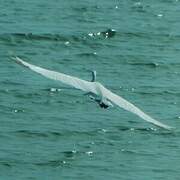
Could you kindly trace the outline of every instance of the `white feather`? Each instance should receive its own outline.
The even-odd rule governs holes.
[[[102,85],[101,83],[97,82],[91,82],[80,79],[76,77],[71,76],[61,73],[45,69],[28,63],[24,61],[18,57],[12,58],[15,59],[17,63],[21,64],[26,67],[48,78],[59,81],[65,84],[73,87],[77,89],[79,89],[83,91],[88,92],[95,94],[101,98],[103,100],[104,98],[107,102],[108,100],[111,102],[122,108],[135,114],[146,121],[147,121],[157,126],[170,130],[173,127],[171,127],[160,122],[154,119],[145,113],[137,107],[123,98],[113,93]]]

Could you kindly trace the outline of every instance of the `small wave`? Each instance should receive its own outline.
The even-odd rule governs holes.
[[[112,29],[108,29],[106,30],[101,32],[93,33],[91,33],[87,34],[91,37],[98,37],[111,38],[115,36],[116,34],[116,30]]]
[[[86,38],[87,40],[87,37],[92,36],[94,37],[99,36],[105,38],[109,38],[113,37],[116,33],[117,32],[113,29],[108,29],[106,30],[101,32],[95,33],[87,33],[87,35],[83,36],[73,35],[67,36],[58,34],[54,34],[48,33],[42,34],[24,33],[10,33],[0,34],[0,39],[1,41],[10,42],[17,42],[25,40],[34,41],[53,41],[58,42],[56,41],[63,42],[64,42],[65,45],[69,45],[71,41],[72,42],[79,42],[83,41],[83,43]]]
[[[18,86],[22,86],[23,85],[24,87],[24,83],[18,82],[14,82],[10,80],[4,80],[6,81],[2,81],[1,84],[3,84],[7,86],[8,85]]]
[[[151,40],[149,39],[154,40],[152,39],[160,40],[167,43],[168,42],[175,41],[179,41],[180,39],[180,35],[176,34],[160,33],[144,32],[140,31],[142,32],[121,32],[117,33],[119,34],[119,36],[126,38],[131,38],[129,39],[136,38],[146,39]],[[155,43],[151,44],[154,45],[154,44]]]
[[[77,56],[82,57],[94,57],[98,54],[95,52],[90,53],[86,52],[88,53],[81,53],[77,54]]]
[[[65,156],[67,158],[71,158],[75,156],[73,155],[80,153],[78,151],[74,150],[70,151],[66,151],[62,152]]]
[[[0,160],[1,165],[5,166],[6,167],[11,168],[13,166],[11,162],[1,161]]]
[[[41,162],[33,163],[37,166],[42,166],[40,167],[45,166],[47,166],[50,167],[48,166],[53,167],[58,167],[63,165],[66,164],[66,161],[60,160],[52,160],[50,161],[45,162]]]
[[[22,108],[15,108],[10,105],[0,105],[0,113],[4,114],[8,114],[9,115],[11,113],[23,113],[25,110]]]
[[[115,29],[109,28],[108,29],[97,32],[90,32],[84,35],[69,35],[45,33],[41,34],[25,33],[8,33],[0,34],[0,41],[4,41],[8,43],[20,42],[25,40],[34,41],[47,41],[58,42],[62,42],[66,45],[69,45],[74,42],[81,42],[83,43],[91,39],[92,40],[101,40],[112,38],[117,35],[123,38],[134,38],[139,37],[137,38],[154,39],[160,39],[166,41],[176,41],[180,40],[180,36],[179,35],[163,34],[158,34],[139,32],[135,32],[137,33],[131,32],[121,32],[117,33],[117,31]],[[157,64],[149,64],[153,66]]]
[[[38,162],[34,163],[35,165],[40,166],[46,166],[57,167],[66,165],[70,165],[71,161],[76,157],[74,156],[80,156],[82,155],[91,156],[93,155],[93,151],[88,151],[82,152],[84,151],[80,152],[82,151],[71,150],[73,151],[64,151],[59,153],[59,155],[60,159],[47,161],[43,162]]]
[[[131,6],[132,11],[141,12],[139,13],[144,13],[148,12],[147,9],[149,6],[145,5],[144,5],[140,2],[135,2],[132,7]]]
[[[145,66],[153,68],[155,68],[159,67],[160,64],[158,63],[153,62],[147,63],[133,62],[129,62],[128,64],[136,66]]]
[[[18,136],[25,137],[33,138],[38,137],[48,138],[51,137],[57,137],[62,136],[62,134],[58,132],[41,132],[37,131],[25,130],[19,130],[14,133]]]
[[[77,155],[86,155],[91,156],[95,153],[92,151],[79,151],[74,150],[70,151],[66,151],[62,152],[65,156],[67,158],[72,158]]]
[[[170,95],[179,97],[180,96],[180,92],[178,91],[164,90],[153,90],[153,87],[148,91],[149,88],[146,87],[146,91],[138,90],[136,88],[136,92],[137,94],[146,95],[150,94],[151,95],[159,95],[163,96]]]
[[[150,127],[146,128],[135,127],[131,128],[133,127],[121,126],[119,126],[115,128],[118,128],[118,130],[123,131],[133,131],[146,132],[153,132],[158,130],[155,128],[148,128]],[[132,123],[135,123],[133,120]]]
[[[33,40],[44,41],[42,40],[47,41],[67,41],[67,38],[63,37],[65,36],[61,36],[58,34],[40,34],[24,33],[12,33],[10,34],[4,34],[0,35],[0,39],[4,39],[3,40],[14,38],[14,40],[19,39]]]
[[[123,131],[131,131],[137,133],[149,133],[153,135],[163,136],[174,137],[179,137],[179,134],[180,132],[179,132],[175,130],[170,131],[168,130],[156,127],[149,127],[145,128],[143,127],[133,127],[135,128],[127,127],[117,127],[118,130]]]

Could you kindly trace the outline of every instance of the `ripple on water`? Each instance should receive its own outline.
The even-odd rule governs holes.
[[[179,99],[180,95],[179,74],[180,65],[179,60],[180,41],[179,20],[179,2],[175,0],[145,1],[136,0],[112,1],[61,1],[54,0],[50,1],[32,0],[27,2],[15,0],[8,1],[2,0],[0,20],[1,27],[0,40],[0,89],[0,122],[1,126],[0,137],[0,179],[39,179],[45,179],[49,178],[56,180],[60,178],[65,179],[142,179],[146,177],[153,180],[162,179],[179,179],[180,134],[178,130],[179,124]],[[167,120],[169,124],[176,124],[176,129],[171,131],[163,130],[142,122],[135,121],[129,115],[115,108],[105,111],[86,99],[81,100],[82,96],[74,91],[67,88],[60,92],[61,85],[41,77],[13,63],[10,59],[11,54],[23,57],[33,64],[41,65],[58,71],[76,75],[85,79],[90,79],[90,75],[82,72],[95,68],[99,73],[98,80],[109,86],[112,90],[135,102],[142,102],[141,107],[149,112],[156,113],[158,118]]]
[[[26,130],[19,130],[15,132],[14,132],[17,136],[29,138],[42,138],[40,137],[46,138],[50,138],[55,137],[53,138],[60,137],[62,136],[62,133],[58,132],[42,132],[38,131]]]

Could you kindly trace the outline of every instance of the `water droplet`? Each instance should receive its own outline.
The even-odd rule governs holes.
[[[69,45],[70,43],[71,42],[67,41],[66,40],[65,45]]]
[[[161,17],[163,16],[163,14],[159,14],[156,16]]]
[[[150,130],[154,131],[158,131],[157,130],[156,128],[152,128],[151,126]]]
[[[133,5],[138,6],[142,5],[141,4],[141,2],[137,2]]]
[[[102,129],[102,132],[106,133],[108,131],[106,129]]]
[[[89,33],[88,35],[92,37],[93,35],[93,33]]]
[[[72,153],[76,154],[74,153],[78,152],[76,150],[72,150]]]
[[[56,90],[56,88],[51,88],[50,90],[51,92],[55,92]]]

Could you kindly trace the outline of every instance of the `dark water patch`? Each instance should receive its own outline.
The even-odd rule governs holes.
[[[101,32],[93,33],[87,33],[86,35],[80,34],[82,35],[71,35],[67,36],[58,34],[52,34],[48,33],[42,34],[24,33],[20,33],[0,34],[0,41],[6,42],[10,44],[23,42],[30,41],[35,41],[42,42],[40,41],[55,42],[64,42],[65,45],[69,45],[74,42],[81,42],[83,45],[83,42],[90,40],[89,37],[94,37],[93,39],[96,37],[98,37],[98,39],[111,38],[115,36],[116,32],[114,29],[108,29],[106,30]]]
[[[157,131],[157,128],[151,128],[147,127],[149,128],[143,128],[135,127],[131,128],[133,127],[123,126],[116,126],[117,129],[121,131],[126,131],[139,132],[137,131],[142,132],[153,132]],[[134,121],[130,121],[132,122],[131,123],[136,124],[138,123]]]
[[[1,161],[0,159],[0,166],[4,166],[6,168],[10,169],[15,166],[15,163],[10,162],[6,161]]]
[[[179,134],[180,132],[175,129],[169,130],[168,130],[158,127],[154,126],[156,127],[146,127],[148,128],[140,127],[135,127],[131,128],[133,127],[123,126],[115,126],[115,128],[121,131],[124,131],[138,133],[144,133],[142,134],[146,133],[156,135],[174,137],[179,136],[180,134]]]
[[[162,70],[162,69],[166,70],[170,70],[170,68],[178,68],[180,65],[179,63],[175,61],[176,62],[168,61],[169,57],[168,58],[167,54],[160,54],[156,55],[139,52],[138,54],[118,54],[116,55],[118,62],[119,63],[126,64],[134,66],[139,66],[139,68],[143,67],[143,66],[151,68],[156,68]]]
[[[90,3],[87,7],[87,5],[83,5],[76,7],[74,7],[73,5],[72,10],[77,12],[80,13],[78,12],[85,13],[89,11],[99,11],[100,7],[96,5],[92,5],[92,3],[90,6]]]
[[[50,161],[45,162],[41,162],[33,163],[33,164],[40,167],[58,167],[63,166],[67,164],[66,161],[60,160],[52,160]]]
[[[132,62],[127,63],[134,66],[146,66],[152,68],[156,68],[160,66],[159,64],[154,62],[148,63],[134,62],[135,63]]]
[[[172,95],[170,96],[175,96],[179,97],[180,96],[180,92],[176,90],[175,91],[171,90],[166,90],[154,89],[154,87],[149,88],[151,89],[147,88],[146,87],[146,91],[142,90],[143,91],[139,90],[136,89],[136,93],[139,94],[143,95],[147,95],[160,96],[158,95],[163,96],[167,96]]]
[[[116,30],[109,28],[107,30],[95,33],[86,33],[88,34],[84,36],[82,35],[72,35],[68,36],[57,34],[43,34],[23,33],[0,34],[0,41],[2,41],[10,43],[17,42],[25,40],[32,41],[47,41],[60,42],[64,42],[65,45],[68,45],[74,42],[80,42],[83,44],[92,43],[88,40],[102,40],[107,38],[111,38],[115,36],[117,36],[117,38],[127,38],[133,38],[135,37],[140,39],[145,38],[146,38],[149,40],[155,39],[159,38],[159,40],[168,41],[166,42],[170,41],[180,39],[180,36],[178,35],[162,34],[156,34],[144,32],[139,32],[135,33],[127,32],[126,33],[122,32],[117,33]],[[153,43],[152,45],[154,46],[157,45]],[[113,46],[113,44],[110,45]]]
[[[92,156],[93,152],[91,151],[85,152],[87,151],[79,151],[73,150],[71,151],[64,151],[60,152],[55,156],[58,156],[58,159],[51,160],[42,162],[38,162],[32,163],[35,165],[41,167],[54,167],[69,166],[73,163],[72,162],[76,160],[77,158],[82,157]]]
[[[159,61],[155,62],[148,62],[149,61],[146,56],[146,58],[145,58],[147,62],[146,62],[140,58],[139,57],[139,62],[137,58],[132,59],[133,57],[130,58],[133,60],[130,60],[126,59],[128,60],[124,63],[127,63],[129,65],[134,66],[138,68],[142,68],[146,69],[145,68],[149,70],[149,71],[153,69],[159,72],[162,71],[167,73],[172,76],[172,75],[176,75],[178,74],[178,70],[180,66],[180,64],[178,63],[174,63],[168,62],[170,63],[157,62]],[[153,59],[155,58],[150,58]]]
[[[24,130],[19,130],[13,133],[17,136],[29,138],[54,138],[62,136],[62,133],[58,132],[42,132],[38,131]]]
[[[83,151],[71,150],[73,151],[68,151],[60,152],[67,158],[73,158],[78,156],[82,156],[86,155],[91,156],[95,153],[91,151]]]
[[[11,40],[15,41],[18,40],[16,41],[21,40],[29,40],[44,41],[65,41],[69,40],[65,37],[58,34],[38,34],[26,33],[28,34],[24,33],[13,33],[9,34],[4,34],[0,35],[0,39],[6,41]]]
[[[9,94],[9,89],[0,89],[0,94]]]
[[[156,131],[152,134],[165,137],[170,137],[168,138],[173,137],[179,137],[180,136],[180,132],[179,131],[175,129],[169,130],[160,129],[159,131]]]
[[[86,130],[82,131],[84,130],[78,131],[79,130],[69,131],[64,131],[63,134],[65,136],[86,136],[95,137],[99,134],[101,133],[99,129],[94,129],[96,130],[92,130],[90,131]]]
[[[66,151],[62,152],[65,157],[68,158],[73,158],[75,155],[81,153],[75,150],[71,150],[73,151]]]
[[[49,134],[55,137],[63,136],[62,135],[62,133],[58,132],[49,132]]]
[[[166,136],[169,137],[179,137],[180,133],[180,131],[179,131],[175,128],[171,130],[167,130],[159,127],[146,127],[148,128],[140,127],[135,127],[131,128],[133,127],[120,126],[116,126],[115,128],[121,131],[126,131],[130,133],[130,132],[137,133],[149,134],[161,136],[166,137]]]
[[[80,6],[78,7],[73,7],[72,10],[77,11],[79,13],[80,12],[84,13],[88,11],[88,7],[84,6],[85,7]]]
[[[178,170],[174,169],[164,168],[157,168],[153,167],[152,170],[152,172],[157,173],[163,174],[167,172],[170,174],[171,177],[174,173],[178,174],[179,173]],[[164,177],[160,178],[158,179],[164,179]],[[173,173],[173,174],[172,175],[172,173]],[[178,178],[177,177],[177,179],[178,179]]]
[[[102,135],[102,133],[106,133],[105,131],[101,130],[101,131],[98,129],[90,131],[78,131],[72,130],[74,131],[59,129],[59,131],[46,131],[30,130],[19,130],[11,133],[15,134],[15,136],[27,138],[47,138],[56,139],[60,138],[79,137],[95,137],[99,135]]]
[[[161,93],[164,95],[168,94],[171,95],[180,96],[180,92],[175,90],[176,91],[166,90]]]
[[[4,84],[6,86],[10,85],[15,86],[22,86],[23,85],[24,87],[24,83],[16,81],[13,81],[9,79],[10,80],[7,80],[1,81],[1,84]]]
[[[126,126],[116,126],[117,129],[121,131],[130,131],[131,128],[130,128]]]
[[[30,99],[34,97],[42,97],[42,94],[37,92],[25,93],[18,93],[18,92],[14,95],[18,98],[25,99]]]
[[[13,165],[11,163],[7,162],[1,162],[0,160],[0,165],[10,168],[12,168]]]
[[[118,36],[122,37],[133,38],[139,38],[140,40],[145,39],[152,41],[150,40],[154,39],[159,40],[159,42],[164,42],[179,41],[180,39],[180,35],[176,34],[159,33],[148,32],[142,31],[138,31],[140,32],[120,32],[119,31]]]
[[[6,167],[10,168],[20,165],[24,165],[27,163],[23,160],[25,159],[19,159],[13,158],[15,159],[8,157],[4,158],[1,158],[0,161],[0,165],[2,165]]]
[[[98,129],[90,131],[86,130],[88,131],[83,130],[85,131],[71,130],[73,131],[60,129],[59,131],[46,131],[28,130],[20,130],[12,132],[15,136],[27,138],[49,138],[54,139],[61,138],[78,137],[95,137],[100,136],[107,132],[103,129]],[[89,145],[88,147],[85,148],[89,148]]]
[[[97,56],[96,52],[91,52],[93,53],[87,52],[85,53],[81,53],[77,54],[77,56],[82,57],[94,57],[92,58],[96,57],[97,57]]]

